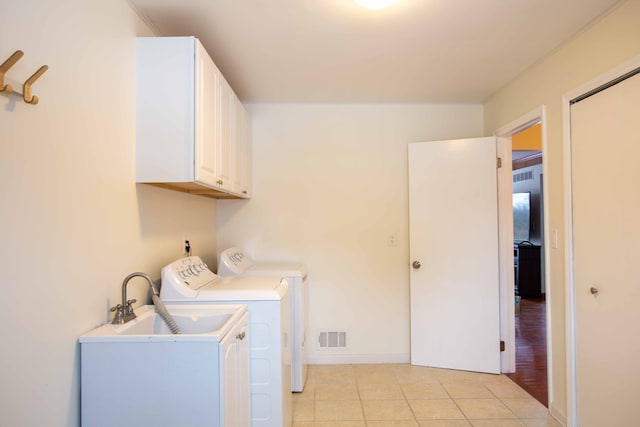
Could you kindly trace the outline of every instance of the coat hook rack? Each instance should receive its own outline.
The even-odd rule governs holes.
[[[24,83],[23,88],[23,98],[25,102],[34,105],[38,104],[39,100],[37,96],[31,94],[31,87],[33,83],[45,73],[48,69],[48,65],[43,65]]]
[[[7,94],[13,93],[13,88],[10,84],[5,84],[5,75],[8,70],[24,55],[23,51],[18,50],[12,54],[5,62],[0,65],[0,92]]]

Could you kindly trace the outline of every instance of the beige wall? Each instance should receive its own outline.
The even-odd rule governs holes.
[[[79,335],[108,320],[108,308],[119,301],[121,280],[129,273],[142,269],[157,280],[162,265],[182,255],[181,240],[189,236],[195,252],[213,265],[215,257],[215,201],[135,184],[135,35],[149,33],[124,0],[85,1],[81,0],[3,0],[0,16],[0,63],[18,48],[26,54],[8,75],[22,82],[43,63],[51,67],[32,89],[41,98],[38,106],[25,105],[19,98],[0,95],[0,192],[1,196],[0,249],[0,321],[3,336],[0,354],[0,426],[77,426],[79,413]],[[143,282],[131,282],[130,295],[143,301],[148,293]]]
[[[3,2],[0,18],[0,63],[18,48],[26,55],[8,74],[21,82],[43,63],[51,68],[33,87],[42,102],[37,106],[26,105],[17,98],[0,95],[1,271],[0,319],[4,339],[0,356],[0,425],[78,426],[79,366],[78,336],[108,319],[108,308],[118,302],[122,277],[138,269],[158,278],[161,265],[181,255],[181,240],[190,237],[195,253],[214,266],[215,250],[234,244],[246,248],[253,257],[263,260],[301,260],[307,263],[311,276],[310,337],[312,361],[382,361],[407,360],[409,349],[406,143],[412,141],[469,137],[490,132],[538,106],[547,104],[550,229],[563,229],[561,94],[640,53],[640,0],[629,1],[527,72],[486,102],[484,124],[482,106],[407,105],[251,105],[255,135],[255,198],[250,201],[218,201],[216,242],[216,201],[135,184],[135,35],[149,33],[124,0],[58,0],[11,0]],[[563,244],[551,253],[551,280],[555,411],[565,415]],[[349,329],[350,350],[325,354],[314,350],[316,329]],[[131,296],[143,299],[147,293],[142,284],[132,283]],[[398,234],[398,246],[386,246],[389,232]]]
[[[629,0],[533,67],[485,102],[485,129],[488,134],[539,106],[547,105],[547,133],[548,143],[546,157],[548,170],[549,230],[559,229],[559,236],[563,237],[563,205],[564,201],[563,186],[562,117],[562,97],[565,93],[640,54],[640,0]],[[551,318],[554,378],[552,386],[553,392],[552,410],[561,416],[566,416],[565,321],[564,244],[561,240],[559,248],[550,251],[551,262],[550,266],[551,280],[548,286],[551,299]]]
[[[301,260],[308,266],[310,281],[309,323],[307,330],[310,362],[316,363],[409,361],[409,316],[407,142],[478,136],[482,134],[482,107],[478,105],[328,105],[255,104],[248,107],[253,119],[254,141],[254,198],[249,201],[218,201],[218,250],[237,244],[258,260]],[[345,351],[316,351],[317,334],[318,330],[347,330],[349,350]],[[398,233],[397,246],[387,246],[389,233]]]

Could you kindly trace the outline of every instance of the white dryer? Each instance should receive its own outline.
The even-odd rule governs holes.
[[[246,304],[249,312],[249,347],[250,369],[251,427],[280,427],[290,425],[292,421],[291,372],[290,323],[290,301],[289,286],[285,277],[220,277],[211,272],[198,256],[190,256],[173,262],[162,269],[160,297],[165,304],[180,303],[197,303]]]
[[[282,277],[287,277],[291,290],[291,310],[292,358],[291,389],[295,392],[302,392],[305,384],[307,375],[306,354],[306,317],[305,310],[308,281],[306,267],[303,263],[263,262],[256,262],[252,260],[240,249],[236,247],[231,247],[221,252],[218,261],[218,274],[222,276]]]

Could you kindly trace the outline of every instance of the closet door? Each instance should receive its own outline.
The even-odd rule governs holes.
[[[573,218],[575,308],[577,425],[584,427],[614,426],[621,427],[638,425],[637,393],[640,388],[640,325],[640,167],[640,74],[628,79],[572,105],[571,120],[572,214]]]

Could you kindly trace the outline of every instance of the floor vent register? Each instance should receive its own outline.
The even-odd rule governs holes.
[[[322,350],[347,349],[347,331],[320,331],[318,334],[318,348]]]

